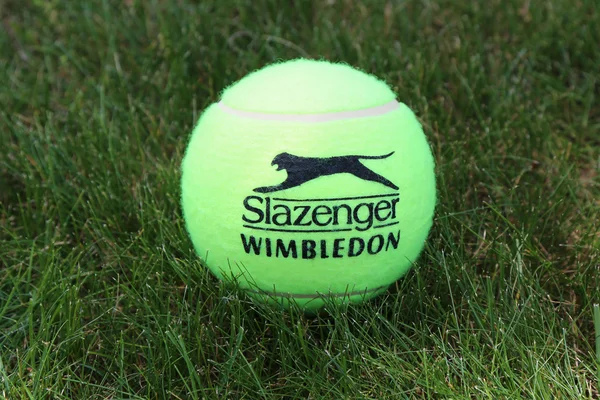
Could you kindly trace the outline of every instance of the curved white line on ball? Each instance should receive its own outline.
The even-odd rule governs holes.
[[[238,117],[245,118],[269,121],[279,121],[309,123],[317,123],[368,117],[374,117],[383,115],[398,109],[401,105],[395,100],[394,100],[379,106],[355,110],[324,113],[303,114],[265,113],[235,109],[221,102],[218,103],[219,108],[225,112]]]

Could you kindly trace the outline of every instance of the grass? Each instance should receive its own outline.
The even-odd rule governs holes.
[[[600,73],[600,5],[594,0],[453,2],[449,0],[365,1],[344,0],[318,1],[136,1],[0,0],[0,396],[9,399],[217,398],[236,399],[446,398],[509,399],[521,398],[598,399],[600,314],[593,309],[600,296]],[[221,284],[201,267],[185,231],[179,205],[179,167],[193,123],[224,87],[267,63],[302,56],[344,61],[384,78],[421,119],[436,158],[440,201],[427,247],[412,271],[381,297],[364,305],[342,308],[328,307],[329,314],[310,318],[295,309],[285,313],[251,302],[244,294]]]

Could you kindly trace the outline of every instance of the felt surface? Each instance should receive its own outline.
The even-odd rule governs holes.
[[[226,89],[222,95],[222,101],[230,107],[242,110],[277,113],[317,113],[353,110],[381,105],[395,99],[395,95],[384,82],[371,75],[364,73],[345,64],[335,64],[324,61],[299,59],[281,63],[273,64],[250,74],[240,81]]]
[[[431,226],[436,199],[434,161],[420,124],[409,108],[401,103],[398,109],[385,115],[320,123],[275,122],[231,116],[214,104],[204,112],[193,132],[182,165],[182,206],[187,228],[199,256],[218,277],[235,275],[242,286],[252,291],[263,290],[294,297],[297,302],[309,309],[318,309],[323,301],[310,297],[329,293],[339,296],[340,301],[360,301],[377,295],[406,272],[421,252]],[[397,190],[380,182],[362,179],[351,173],[343,172],[320,176],[293,187],[270,193],[255,192],[256,188],[277,187],[296,166],[290,165],[281,170],[271,164],[277,155],[287,153],[316,160],[330,160],[334,157],[353,155],[382,156],[394,152],[385,159],[360,159],[360,164],[398,186]],[[323,224],[331,218],[335,205],[339,210],[337,225],[320,226],[311,220],[311,226],[293,226],[288,223],[286,207],[297,217],[309,207],[308,215],[318,206],[316,221]],[[360,240],[366,245],[371,241],[373,251],[378,249],[380,238],[371,239],[379,234],[386,240],[380,251],[370,255],[366,248],[359,256],[350,256],[349,249],[351,238],[358,249]],[[272,221],[267,225],[264,214],[262,221],[254,223],[260,216],[256,209],[266,214],[267,197],[272,205],[283,205],[271,211],[271,218],[278,211],[280,227]],[[315,258],[302,258],[313,255],[310,251],[303,253],[302,243],[312,246],[311,240],[318,245],[325,240],[325,252],[317,248]],[[349,230],[332,232],[280,232],[267,229],[323,230],[331,228]],[[258,255],[244,247],[251,236],[261,243]],[[296,247],[296,259],[292,253],[276,252],[277,239],[288,249]],[[343,204],[358,212],[349,225]],[[289,92],[278,91],[282,104],[291,104],[298,100],[286,102]],[[394,217],[386,208],[398,194]],[[388,235],[396,235],[399,230],[401,239],[395,244]],[[251,84],[242,80],[239,87],[250,88]],[[271,257],[267,255],[267,241],[271,241]],[[335,258],[333,250],[336,239],[339,249]],[[369,215],[374,222],[372,227],[367,230]],[[377,216],[373,209],[382,201]],[[341,295],[347,292],[356,293],[349,298]],[[374,93],[380,95],[379,86],[375,85]],[[277,102],[270,100],[269,106],[275,106]],[[305,93],[304,98],[309,99],[311,94]],[[360,291],[369,291],[365,297]],[[361,106],[369,102],[362,99]],[[345,85],[352,88],[352,81]]]

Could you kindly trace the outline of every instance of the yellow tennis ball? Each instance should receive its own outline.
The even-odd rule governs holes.
[[[331,296],[335,302],[359,302],[381,293],[409,269],[421,251],[431,226],[436,200],[434,160],[420,124],[411,110],[405,105],[396,101],[394,94],[383,81],[346,65],[300,59],[271,65],[250,74],[225,90],[220,101],[207,108],[193,131],[182,165],[182,206],[187,228],[197,253],[217,277],[234,277],[254,298],[274,300],[287,306],[291,300],[308,310],[316,310],[323,305],[322,296]]]

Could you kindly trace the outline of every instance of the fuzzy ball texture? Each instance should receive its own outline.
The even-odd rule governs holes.
[[[286,305],[293,301],[310,311],[320,309],[326,297],[336,302],[360,302],[379,294],[408,270],[421,252],[431,226],[436,200],[434,160],[420,124],[410,109],[395,100],[395,95],[385,83],[348,65],[300,59],[271,65],[250,74],[224,91],[221,101],[208,107],[194,129],[182,165],[182,206],[187,228],[197,253],[218,278],[235,278],[253,297]]]

